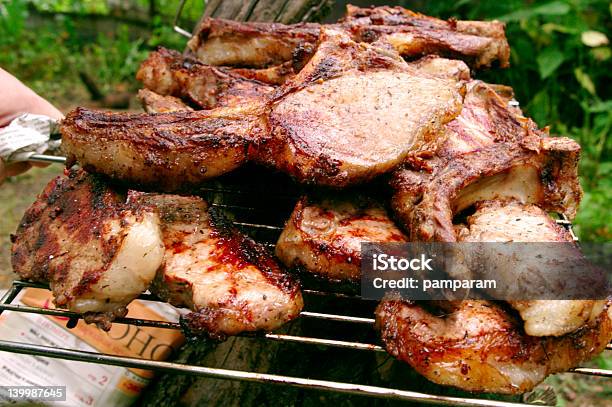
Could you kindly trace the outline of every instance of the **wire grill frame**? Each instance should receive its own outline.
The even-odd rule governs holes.
[[[57,358],[68,360],[136,368],[223,379],[282,385],[388,399],[409,401],[440,405],[475,406],[516,406],[525,404],[485,399],[444,396],[390,388],[340,382],[244,371],[149,360],[115,355],[74,350],[0,340],[0,351]],[[386,352],[380,344],[273,333],[245,334],[241,336],[288,343],[295,343],[370,352]],[[48,289],[46,285],[20,281],[14,281],[11,287],[0,299],[0,312],[19,312],[66,317],[69,325],[82,318],[80,314],[65,310],[32,307],[12,303],[22,290],[29,287]],[[299,317],[333,322],[371,325],[375,323],[373,318],[307,311],[303,311]],[[119,318],[113,323],[169,329],[180,329],[180,324],[172,322],[127,318]],[[276,233],[281,228],[276,225],[239,221],[234,221],[235,225],[244,229],[259,230]],[[608,378],[612,378],[612,370],[580,367],[570,370],[574,373]],[[304,293],[309,295],[345,298],[361,301],[360,297],[343,293],[304,289]],[[36,154],[29,158],[33,161],[63,163],[65,158]],[[256,208],[215,201],[213,205],[226,209],[254,210]],[[563,216],[555,221],[566,228],[577,241],[569,220]],[[240,192],[230,187],[209,188],[212,193],[235,193]],[[139,299],[151,301],[160,301],[152,294],[142,294]],[[607,345],[606,350],[612,350],[612,343]]]

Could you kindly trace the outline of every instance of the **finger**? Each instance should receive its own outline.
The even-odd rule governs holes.
[[[5,177],[10,177],[15,176],[24,172],[31,168],[31,164],[27,162],[19,162],[11,164],[5,165],[4,173]]]

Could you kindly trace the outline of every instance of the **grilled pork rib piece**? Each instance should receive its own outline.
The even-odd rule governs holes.
[[[484,252],[469,252],[476,258],[468,259],[468,266],[473,270],[479,269],[476,264],[485,264],[488,270],[495,269],[495,278],[498,283],[497,289],[503,290],[509,298],[515,298],[508,303],[519,312],[524,322],[524,328],[527,335],[540,336],[558,336],[570,333],[595,320],[603,310],[606,301],[600,300],[541,300],[548,295],[560,295],[565,292],[576,291],[572,286],[577,286],[580,292],[596,291],[606,283],[605,279],[585,260],[578,247],[574,245],[572,236],[563,228],[554,222],[546,212],[534,205],[527,205],[514,201],[483,201],[476,204],[476,212],[467,219],[467,225],[459,227],[458,242],[563,242],[567,244],[552,244],[543,249],[541,244],[527,255],[525,246],[491,245],[484,248]],[[472,274],[466,277],[476,279],[484,277]],[[595,293],[587,298],[598,298]],[[532,298],[528,300],[520,300],[525,296]],[[531,256],[538,258],[532,261]],[[578,275],[575,270],[581,270]]]
[[[569,138],[547,137],[531,120],[523,117],[518,109],[507,107],[507,100],[485,84],[475,81],[469,85],[462,112],[456,119],[446,125],[447,137],[441,139],[445,142],[436,150],[422,155],[426,158],[413,157],[406,168],[395,172],[392,185],[395,190],[393,208],[410,233],[411,240],[452,242],[456,240],[452,217],[480,200],[516,199],[524,203],[534,203],[546,210],[564,213],[570,218],[574,217],[581,195],[577,174],[580,146]]]
[[[148,89],[140,89],[137,96],[141,103],[144,109],[148,113],[166,113],[180,111],[193,111],[193,109],[184,103],[178,98],[171,96],[162,96]]]
[[[246,148],[252,160],[286,172],[301,182],[339,187],[367,181],[396,167],[412,151],[438,137],[438,131],[461,111],[463,82],[453,78],[431,76],[408,64],[387,49],[353,42],[342,32],[326,30],[321,33],[320,44],[316,52],[299,74],[259,102],[203,111],[153,115],[104,113],[79,108],[68,115],[61,125],[63,137],[62,147],[71,162],[78,161],[86,168],[123,180],[152,185],[165,190],[170,190],[209,179],[238,167],[247,159]]]
[[[385,347],[390,354],[408,363],[418,372],[433,382],[470,391],[512,394],[528,392],[550,374],[566,371],[602,352],[612,337],[612,300],[608,300],[603,311],[598,317],[574,333],[558,337],[537,337],[526,335],[522,329],[522,322],[497,304],[484,301],[462,301],[453,309],[438,313],[431,312],[416,304],[390,297],[383,300],[376,310],[376,326],[380,330]]]
[[[283,270],[265,248],[236,230],[202,199],[195,197],[186,197],[174,195],[134,194],[129,198],[136,202],[143,202],[156,208],[160,213],[165,250],[164,263],[158,272],[151,289],[153,293],[175,306],[186,307],[194,311],[183,318],[183,326],[192,333],[203,333],[216,338],[220,338],[246,331],[273,330],[298,316],[303,306],[303,302],[299,284]]]
[[[496,60],[502,68],[508,66],[509,54],[509,46],[505,37],[503,23],[497,22],[457,21],[444,21],[403,10],[402,15],[381,20],[373,16],[354,18],[349,15],[343,23],[326,26],[311,24],[284,25],[275,23],[241,22],[208,18],[203,20],[188,45],[191,50],[202,62],[212,65],[229,65],[259,67],[278,64],[291,60],[292,56],[304,49],[313,48],[316,43],[320,28],[351,31],[356,41],[371,42],[384,38],[404,57],[414,59],[430,53],[464,60],[476,68],[489,66]]]
[[[143,83],[145,87],[161,95],[180,97],[205,109],[209,109],[219,106],[230,106],[255,100],[273,90],[271,86],[239,75],[218,67],[204,65],[196,60],[185,57],[176,51],[161,48],[150,53],[148,57],[141,65],[137,73],[136,78]]]
[[[323,198],[304,196],[299,200],[276,245],[276,255],[286,266],[292,268],[296,267],[330,280],[339,281],[359,281],[361,277],[360,269],[361,261],[361,242],[405,242],[406,238],[402,231],[390,219],[385,208],[379,202],[360,196],[339,196]]]
[[[211,65],[224,65],[263,68],[268,66],[281,64],[291,60],[295,49],[302,44],[314,45],[317,41],[321,28],[320,24],[308,23],[285,25],[277,23],[249,22],[240,22],[222,19],[206,18],[200,23],[195,35],[188,41],[188,46],[201,62]]]
[[[368,8],[361,8],[347,4],[347,13],[341,21],[352,27],[354,34],[366,41],[372,41],[384,35],[390,41],[402,55],[414,55],[420,47],[421,54],[432,53],[464,60],[475,68],[490,66],[492,62],[497,61],[500,67],[507,67],[509,63],[510,49],[505,34],[505,24],[498,21],[476,21],[442,20],[424,15],[401,7],[394,7],[384,6]]]
[[[210,111],[176,112],[151,115],[145,114],[100,112],[82,108],[78,108],[66,116],[61,125],[62,137],[62,148],[68,159],[67,166],[77,161],[87,170],[104,174],[113,178],[147,186],[154,186],[161,191],[172,191],[213,178],[238,168],[246,162],[250,137],[258,132],[256,123],[249,123],[245,118],[254,117],[251,105],[240,108],[215,109]]]
[[[163,248],[158,216],[152,207],[140,204],[125,204],[124,196],[94,176],[81,171],[70,171],[67,175],[53,179],[25,214],[13,238],[12,255],[13,270],[23,279],[38,282],[49,282],[57,306],[84,314],[85,322],[94,322],[101,328],[108,330],[113,319],[127,314],[126,306],[149,286],[162,262]]]

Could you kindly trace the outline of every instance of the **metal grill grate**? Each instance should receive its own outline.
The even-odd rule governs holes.
[[[522,404],[485,399],[454,397],[359,384],[225,369],[151,360],[6,341],[0,341],[0,351],[4,351],[92,363],[96,363],[223,379],[273,384],[396,400],[415,401],[431,404],[466,406],[516,406]],[[282,176],[271,183],[270,178],[278,177],[269,173],[259,176],[250,168],[246,173],[239,172],[200,189],[199,193],[208,199],[212,204],[229,212],[236,226],[269,246],[273,246],[283,223],[287,219],[300,190]],[[242,336],[258,337],[264,340],[347,349],[370,352],[386,352],[379,344],[321,338],[313,336],[300,336],[272,333],[260,334],[246,334]],[[66,310],[39,308],[12,303],[23,288],[49,288],[43,285],[20,281],[15,281],[0,301],[0,311],[21,312],[67,317],[71,326],[82,316]],[[374,319],[369,317],[345,315],[341,313],[324,313],[304,310],[300,317],[323,321],[369,325],[374,324]],[[366,303],[358,296],[341,292],[332,292],[315,289],[304,289],[303,293],[308,296],[317,297],[323,296],[334,301],[348,300]],[[179,323],[128,318],[120,318],[114,323],[171,329],[180,329]],[[572,373],[612,378],[612,371],[601,368],[573,368]],[[30,160],[64,163],[64,158],[41,155],[33,155]],[[575,238],[569,221],[562,216],[557,222],[567,228]],[[144,293],[139,299],[157,301],[156,297]],[[605,348],[612,351],[612,343]]]

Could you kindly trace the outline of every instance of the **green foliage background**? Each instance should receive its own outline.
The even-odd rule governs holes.
[[[511,68],[478,73],[479,77],[492,82],[508,84],[514,88],[524,110],[542,126],[550,126],[552,134],[569,136],[580,142],[584,151],[580,170],[585,196],[575,224],[581,239],[589,241],[609,241],[612,237],[610,204],[612,196],[612,141],[609,136],[612,120],[610,73],[612,69],[610,44],[612,4],[605,0],[565,0],[541,1],[515,0],[494,1],[450,0],[428,1],[411,0],[399,4],[434,16],[467,19],[497,19],[507,22],[507,33],[512,49]],[[109,0],[0,0],[0,66],[12,72],[48,99],[60,104],[83,98],[83,90],[78,75],[79,71],[89,72],[104,92],[119,88],[135,89],[134,73],[150,49],[160,44],[177,49],[183,49],[186,40],[170,30],[171,20],[178,4],[178,0],[155,0],[155,13],[150,13],[150,0],[117,1]],[[137,28],[132,22],[114,24],[112,29],[95,32],[88,30],[86,17],[91,15],[138,21]],[[192,27],[203,11],[203,1],[191,0],[185,10],[184,27]],[[47,15],[33,23],[32,16]]]

